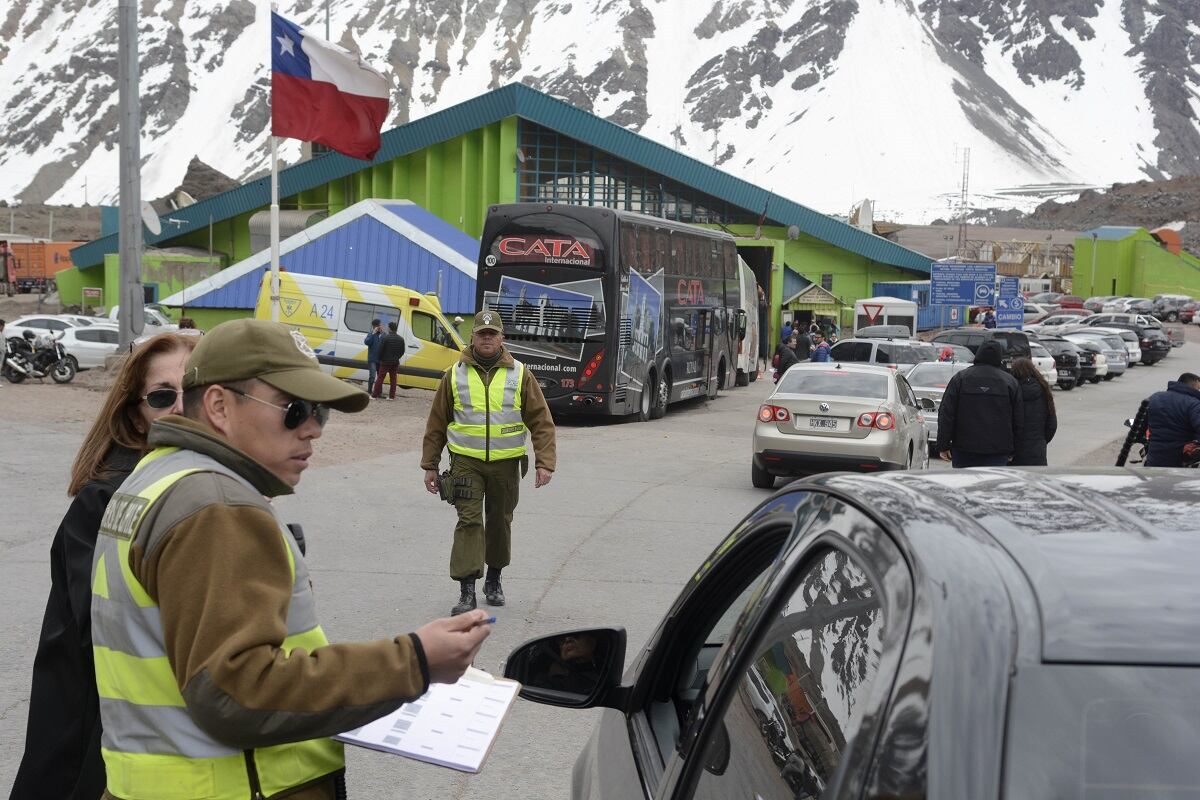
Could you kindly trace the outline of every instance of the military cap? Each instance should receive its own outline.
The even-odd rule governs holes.
[[[182,389],[256,378],[295,398],[323,404],[344,412],[362,411],[369,404],[369,394],[323,371],[312,348],[301,333],[277,322],[254,319],[239,319],[225,322],[214,327],[200,340],[187,361]]]
[[[490,330],[503,334],[503,325],[501,317],[499,313],[490,309],[484,309],[475,316],[472,333],[476,333],[485,330]]]

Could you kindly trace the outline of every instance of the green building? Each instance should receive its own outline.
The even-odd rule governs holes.
[[[1182,250],[1178,233],[1169,229],[1148,230],[1140,227],[1104,226],[1083,233],[1076,241],[1072,291],[1080,296],[1108,295],[1152,298],[1160,294],[1177,294],[1200,298],[1200,259]]]
[[[603,205],[726,230],[738,237],[739,252],[755,272],[771,303],[770,334],[777,339],[782,302],[815,283],[835,298],[844,325],[849,322],[855,300],[870,296],[874,282],[928,278],[930,258],[775,194],[521,84],[512,84],[384,133],[380,152],[371,163],[328,152],[279,172],[281,209],[336,213],[364,198],[409,199],[471,236],[479,238],[489,204],[524,201]],[[264,177],[173,212],[161,235],[148,237],[149,246],[211,248],[227,266],[252,255],[250,218],[270,205],[270,177]],[[58,276],[64,304],[78,302],[75,293],[85,286],[116,286],[108,264],[119,248],[115,233],[72,250],[75,268]],[[203,326],[248,313],[248,309],[198,309],[190,314]],[[822,310],[833,307],[823,294]]]

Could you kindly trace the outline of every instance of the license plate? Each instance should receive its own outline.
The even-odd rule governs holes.
[[[817,429],[836,430],[838,427],[838,420],[834,418],[830,418],[810,417],[808,421],[810,428]]]
[[[1057,374],[1059,378],[1065,378],[1070,377],[1070,370],[1057,370]]]

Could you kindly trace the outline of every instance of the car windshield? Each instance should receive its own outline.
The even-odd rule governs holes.
[[[924,387],[929,386],[944,387],[955,373],[971,365],[963,363],[925,363],[915,366],[907,375],[908,382],[915,387]]]
[[[777,394],[801,394],[825,396],[837,396],[879,399],[887,399],[889,375],[865,373],[846,370],[790,370],[782,378],[776,391]]]
[[[1005,798],[1056,797],[1111,798],[1148,797],[1194,797],[1200,789],[1200,764],[1195,756],[1195,742],[1200,739],[1200,716],[1194,712],[1196,692],[1200,691],[1200,671],[1195,668],[1057,664],[1020,670],[1016,674],[1007,730]]]

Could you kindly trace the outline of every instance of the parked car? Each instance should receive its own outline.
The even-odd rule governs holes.
[[[936,358],[936,354],[932,354],[926,343],[918,340],[902,339],[890,339],[852,338],[839,341],[830,349],[830,358],[837,362],[882,364],[896,368],[901,365],[909,365]]]
[[[1146,298],[1140,298],[1124,296],[1110,300],[1104,304],[1102,311],[1106,313],[1137,313],[1142,311],[1142,309],[1135,309],[1134,306],[1143,303],[1148,304],[1144,311],[1148,313],[1153,302]]]
[[[1128,367],[1128,354],[1123,341],[1120,337],[1114,334],[1106,334],[1087,328],[1074,332],[1064,333],[1064,338],[1077,343],[1082,339],[1093,341],[1100,345],[1108,370],[1100,375],[1104,380],[1111,380],[1124,374]]]
[[[1126,318],[1135,317],[1141,319],[1140,315],[1096,315],[1100,317],[1112,316],[1117,318],[1110,321],[1104,321],[1100,326],[1106,328],[1116,328],[1132,330],[1137,334],[1142,358],[1140,362],[1144,365],[1151,365],[1165,358],[1172,351],[1172,344],[1162,330],[1161,325],[1149,326],[1130,321]],[[1092,318],[1088,318],[1085,324],[1089,324]]]
[[[1161,329],[1163,324],[1156,318],[1150,315],[1133,313],[1103,313],[1090,316],[1082,320],[1082,324],[1108,326],[1114,323],[1135,324],[1146,327]]]
[[[105,320],[76,315],[31,314],[19,317],[6,324],[4,335],[9,338],[22,336],[25,330],[31,330],[39,336],[64,331],[70,328],[99,326],[116,328],[113,324]]]
[[[929,454],[931,458],[937,457],[935,445],[938,431],[938,412],[945,389],[951,377],[971,365],[970,361],[964,362],[939,362],[918,364],[911,367],[906,374],[908,382],[919,401],[929,400],[933,406],[925,416],[925,423],[928,436]]]
[[[1193,567],[1200,559],[1200,483],[1178,470],[1004,468],[871,476],[826,475],[792,484],[755,507],[689,576],[658,626],[627,664],[624,628],[595,628],[541,637],[516,647],[506,661],[505,676],[519,681],[526,701],[574,709],[601,708],[593,734],[574,764],[571,795],[575,800],[712,800],[730,798],[954,798],[1183,797],[1195,786],[1200,722],[1193,703],[1200,690],[1200,603]],[[567,637],[588,642],[590,658],[561,657]],[[788,745],[779,734],[761,719],[783,720]],[[763,713],[760,685],[766,685],[774,711]],[[561,688],[564,672],[574,680],[569,692]]]
[[[924,411],[932,411],[932,403],[920,403],[901,372],[869,364],[803,362],[788,369],[759,410],[752,437],[752,484],[759,488],[771,488],[777,476],[797,475],[842,469],[865,471],[926,468],[928,460]]]
[[[1005,348],[1004,365],[1008,366],[1014,358],[1031,356],[1027,334],[1020,331],[993,329],[967,328],[944,331],[934,336],[931,343],[938,345],[944,343],[966,346],[973,353],[977,352],[980,345],[989,340],[996,340]]]
[[[1056,313],[1059,309],[1058,305],[1040,303],[1026,302],[1023,309],[1023,323],[1030,323],[1039,321]]]
[[[1052,386],[1057,382],[1057,372],[1055,360],[1051,353],[1038,342],[1030,339],[1031,359],[1048,384]]]
[[[1085,300],[1083,305],[1084,309],[1092,311],[1094,313],[1099,313],[1103,310],[1103,306],[1108,302],[1117,299],[1117,296],[1093,296]]]
[[[1127,352],[1129,366],[1133,366],[1141,362],[1142,358],[1138,335],[1134,331],[1123,328],[1095,326],[1092,330],[1113,334],[1120,337],[1123,341]]]
[[[1156,318],[1169,322],[1175,322],[1180,320],[1180,312],[1183,306],[1192,302],[1192,298],[1184,295],[1158,295],[1153,301],[1151,312]]]
[[[1091,383],[1095,384],[1103,380],[1108,373],[1108,365],[1103,346],[1098,342],[1088,337],[1065,337],[1079,348],[1081,352],[1091,353],[1093,373],[1086,379]]]
[[[968,348],[963,345],[942,342],[938,343],[928,342],[927,346],[931,348],[935,358],[929,360],[940,361],[943,352],[948,348],[951,352],[951,361],[969,364],[973,363],[974,357],[974,353]]]
[[[1070,309],[1081,310],[1085,310],[1083,298],[1070,294],[1064,294],[1054,302],[1059,306],[1059,311]]]
[[[151,304],[144,306],[144,328],[141,335],[150,335],[180,330],[178,325],[172,322],[164,307]],[[119,307],[115,305],[110,311],[107,318],[112,321],[118,321]]]
[[[67,354],[68,360],[72,361],[77,371],[103,367],[107,356],[114,354],[118,351],[119,331],[116,326],[102,325],[69,328],[62,332],[60,340]]]
[[[1182,305],[1179,310],[1179,322],[1186,324],[1191,324],[1194,320],[1197,309],[1200,308],[1200,303],[1193,301]]]
[[[1070,313],[1065,313],[1060,311],[1043,319],[1036,323],[1027,325],[1023,328],[1028,332],[1044,332],[1056,328],[1060,328],[1064,326],[1072,326],[1080,324],[1082,317],[1080,314]],[[1090,314],[1090,312],[1084,312],[1084,314]]]
[[[1080,358],[1080,350],[1072,343],[1057,336],[1037,336],[1037,342],[1045,348],[1054,358],[1056,371],[1056,383],[1061,389],[1069,391],[1084,380]]]
[[[1057,304],[1060,298],[1064,297],[1065,293],[1049,291],[1031,294],[1026,298],[1028,302],[1037,303]]]

